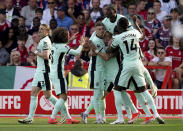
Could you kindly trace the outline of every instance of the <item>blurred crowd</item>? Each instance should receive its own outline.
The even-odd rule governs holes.
[[[36,66],[36,56],[30,49],[37,47],[39,40],[38,32],[40,24],[49,24],[52,32],[56,27],[64,27],[68,29],[70,33],[70,37],[77,35],[68,45],[75,50],[79,45],[80,36],[85,36],[87,40],[80,56],[75,57],[71,55],[66,55],[65,65],[66,69],[72,69],[76,60],[81,59],[83,66],[87,70],[89,63],[89,58],[88,54],[90,49],[88,45],[88,41],[91,35],[95,30],[94,24],[97,21],[103,20],[106,16],[107,8],[108,5],[113,5],[116,9],[117,13],[126,16],[133,26],[133,15],[137,15],[140,27],[143,32],[143,36],[140,40],[140,45],[144,55],[143,61],[145,65],[172,66],[173,71],[172,75],[175,88],[180,88],[180,83],[182,83],[183,65],[182,61],[183,59],[182,43],[183,35],[183,0],[110,0],[0,0],[0,66],[6,65],[11,66]],[[165,70],[157,70],[155,73],[157,83],[161,85],[165,75]]]

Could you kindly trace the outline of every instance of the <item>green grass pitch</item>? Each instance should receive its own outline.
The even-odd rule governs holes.
[[[117,125],[110,125],[109,123],[114,121],[116,119],[107,119],[107,124],[94,124],[92,123],[96,120],[93,118],[89,118],[88,120],[88,124],[71,124],[73,125],[64,124],[52,125],[47,123],[48,119],[46,118],[35,118],[33,123],[31,124],[20,124],[16,121],[20,118],[12,117],[14,118],[0,118],[0,131],[183,131],[183,123],[182,119],[165,119],[166,124],[162,125],[159,124],[155,121],[152,122],[146,125],[141,125],[140,123],[145,119],[139,119],[135,124],[127,125],[129,124]],[[81,118],[77,118],[75,119],[79,119]]]

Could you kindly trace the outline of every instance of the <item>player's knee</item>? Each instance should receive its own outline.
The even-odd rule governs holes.
[[[39,92],[40,91],[38,87],[32,87],[31,96],[37,96]]]

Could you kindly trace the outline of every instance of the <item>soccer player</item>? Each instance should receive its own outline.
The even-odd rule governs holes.
[[[118,20],[123,17],[124,17],[124,16],[117,14],[115,8],[112,6],[108,6],[107,9],[107,18],[106,18],[101,22],[103,23],[106,30],[112,34],[114,33],[114,29],[117,24]],[[131,123],[132,122],[139,116],[140,112],[138,112],[138,111],[133,104],[130,99],[130,97],[124,90],[123,92],[119,94],[123,96],[118,96],[123,98],[125,103],[129,106],[134,114],[133,114],[132,118],[131,118],[131,114],[129,111],[129,119],[130,117],[131,119]],[[81,118],[82,116],[83,123],[87,123],[87,117],[89,113],[92,109],[92,103],[94,103],[92,100],[91,103],[85,112],[81,113]],[[105,108],[105,104],[104,102],[106,101],[102,100],[101,101],[101,107],[102,107],[100,112],[104,112]],[[122,105],[120,101],[119,104],[120,102],[119,106],[117,103],[118,108],[116,109],[120,109],[122,110],[121,104]],[[90,39],[92,39],[96,34],[96,32],[94,32],[91,37]],[[116,125],[117,123],[123,123],[123,120],[121,119],[120,118],[120,122],[119,122],[117,120]],[[129,25],[128,29],[132,29],[131,25]]]
[[[123,17],[125,17],[125,16],[118,14],[117,15],[115,8],[113,6],[109,6],[107,7],[107,11],[106,18],[101,22],[103,23],[106,30],[112,34],[114,34],[114,29],[117,24],[119,19]],[[132,23],[129,23],[129,27],[127,28],[132,29],[133,28],[131,24]]]
[[[107,94],[111,91],[114,86],[114,82],[120,66],[120,57],[119,48],[117,48],[114,52],[114,53],[109,54],[109,57],[106,57],[107,54],[104,54],[100,52],[98,54],[100,55],[106,60],[105,65],[105,81],[104,96],[101,98],[104,99]],[[131,111],[131,109],[126,102],[126,101],[124,102],[125,97],[127,100],[127,102],[131,103],[133,112],[135,110],[136,114],[138,112],[130,98],[130,96],[124,91],[123,93],[119,92],[118,92],[114,90],[115,101],[115,105],[117,110],[118,118],[117,120],[109,124],[124,124],[124,121],[122,111],[122,104],[123,104],[126,110],[129,121],[130,120],[132,116]],[[109,32],[106,31],[105,33],[104,42],[106,46],[107,47],[105,48],[110,47],[109,42],[111,40],[112,36]],[[118,98],[118,99],[116,98],[117,96]],[[112,67],[114,68],[111,68]]]
[[[31,97],[29,110],[29,114],[27,118],[18,120],[19,123],[28,124],[32,123],[33,121],[34,114],[37,106],[37,99],[39,92],[40,94],[41,88],[43,91],[43,95],[44,93],[45,98],[52,102],[54,104],[56,103],[57,99],[56,97],[52,95],[51,90],[51,85],[49,77],[50,67],[51,61],[49,58],[51,51],[51,41],[49,37],[50,29],[48,25],[44,24],[42,24],[39,28],[39,37],[41,38],[37,48],[32,48],[32,52],[37,55],[37,67],[36,72],[33,79],[32,86]]]
[[[116,12],[115,8],[112,6],[108,6],[107,11],[107,18],[105,18],[102,22],[104,25],[106,30],[110,32],[110,33],[114,35],[115,27],[116,27],[118,22],[120,18],[125,18],[125,16],[118,14]],[[127,108],[129,107],[132,111],[133,113],[132,118],[130,112],[128,114],[129,119],[130,117],[131,117],[131,118],[130,120],[131,122],[129,123],[133,123],[140,114],[140,112],[136,109],[131,100],[129,94],[125,91],[120,92],[114,91],[115,98],[116,97],[121,98],[122,96],[123,101]],[[120,101],[116,103],[116,106],[117,110],[122,110],[121,105],[121,101],[120,103],[121,99]],[[123,120],[121,119],[117,120],[113,122],[115,124],[120,123],[124,123],[122,122]],[[128,28],[129,30],[133,29],[133,28],[131,24],[132,23],[129,23]],[[120,104],[117,104],[118,103]],[[128,109],[127,110],[128,112]]]
[[[117,25],[119,31],[123,32],[122,33],[118,35],[114,36],[114,38],[111,47],[112,47],[111,50],[112,50],[119,46],[123,54],[124,59],[123,60],[123,66],[119,71],[115,81],[115,87],[114,89],[118,91],[126,90],[128,86],[131,81],[134,83],[135,87],[135,94],[141,105],[146,115],[146,118],[143,124],[145,124],[153,120],[154,120],[154,118],[148,108],[143,99],[143,96],[141,95],[145,90],[145,86],[146,84],[144,76],[143,67],[142,61],[138,58],[140,58],[139,51],[140,50],[139,39],[141,36],[141,34],[137,29],[127,30],[129,24],[127,19],[123,17],[124,18],[120,18]]]
[[[104,25],[106,30],[110,32],[112,34],[114,33],[114,29],[117,24],[118,20],[123,17],[125,16],[118,14],[116,14],[116,11],[114,7],[112,6],[108,6],[107,11],[107,18],[105,18],[102,22]],[[145,78],[149,84],[151,89],[151,93],[154,98],[157,94],[157,88],[153,82],[151,77],[147,69],[145,67],[144,69],[144,74]],[[128,30],[134,29],[133,28],[132,26],[131,23],[129,23],[128,28]]]
[[[56,124],[57,122],[56,116],[57,114],[61,109],[62,108],[66,108],[67,113],[66,117],[66,123],[69,124],[76,124],[80,122],[80,121],[72,119],[68,111],[68,108],[66,104],[67,98],[67,86],[66,79],[64,73],[64,72],[65,54],[79,55],[82,49],[84,42],[85,44],[84,38],[82,38],[82,40],[80,42],[81,45],[77,48],[77,50],[70,49],[66,44],[68,43],[68,39],[69,35],[68,30],[64,28],[58,28],[53,31],[52,38],[53,44],[51,52],[52,52],[52,57],[51,61],[52,63],[50,75],[52,81],[55,89],[56,95],[60,97],[59,98],[56,103],[52,112],[51,118],[48,121],[48,123],[52,124]]]
[[[90,63],[88,71],[90,76],[90,89],[94,89],[94,98],[93,103],[95,111],[96,117],[96,123],[98,124],[103,123],[101,118],[99,116],[99,106],[104,106],[104,104],[99,102],[102,102],[100,101],[103,93],[104,81],[104,71],[105,61],[101,56],[97,55],[98,56],[92,56],[90,59]],[[97,22],[95,25],[96,29],[96,35],[95,35],[92,37],[90,37],[90,41],[97,47],[96,52],[105,52],[105,45],[103,41],[104,31],[104,26],[101,22]]]

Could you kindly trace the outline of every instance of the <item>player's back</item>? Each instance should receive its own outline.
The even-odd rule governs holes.
[[[48,60],[41,58],[43,57],[37,56],[37,70],[36,68],[37,71],[50,72],[50,69],[51,61],[49,58]],[[47,36],[43,38],[42,38],[39,43],[37,49],[40,53],[43,53],[44,50],[50,50],[51,52],[51,41],[49,37]]]
[[[141,37],[141,33],[137,30],[136,29],[132,29],[132,30],[127,31],[115,36],[114,38],[117,39],[114,41],[118,43],[123,54],[124,60],[123,58],[123,63],[126,62],[133,62],[135,60],[139,60],[140,57],[139,52],[140,47],[139,42],[139,38]]]
[[[69,49],[66,45],[67,44],[61,44],[63,43],[55,44],[55,42],[52,46],[52,50],[51,51],[52,55],[51,64],[52,62],[50,76],[53,77],[59,78],[63,78],[64,76],[64,67],[65,59],[65,55]]]

